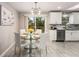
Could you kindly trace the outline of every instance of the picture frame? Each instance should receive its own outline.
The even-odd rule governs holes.
[[[0,17],[1,15],[0,19],[1,17],[0,21],[0,25],[3,26],[10,26],[14,24],[14,19],[15,21],[14,17],[14,13],[10,10],[7,8],[3,6],[0,7],[1,11],[0,11],[1,13]]]

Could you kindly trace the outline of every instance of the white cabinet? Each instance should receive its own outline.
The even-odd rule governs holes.
[[[49,19],[50,19],[49,23],[52,24],[62,24],[62,12],[50,12],[49,15]]]
[[[79,31],[73,31],[72,34],[72,40],[79,40]]]
[[[72,30],[67,30],[65,33],[65,40],[68,41],[74,41],[79,40],[79,31],[75,30],[70,31]]]
[[[70,14],[69,19],[69,23],[72,24],[79,24],[79,12],[74,12]]]
[[[49,36],[51,41],[54,40],[58,39],[57,38],[57,31],[55,30],[50,30],[50,32]]]
[[[66,41],[71,40],[71,31],[66,31],[65,34],[65,39]]]
[[[69,21],[70,24],[73,24],[74,16],[73,14],[70,14]]]

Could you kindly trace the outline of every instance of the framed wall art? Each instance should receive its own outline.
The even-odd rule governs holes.
[[[0,25],[7,26],[8,26],[13,24],[15,19],[14,20],[14,15],[12,11],[8,9],[3,6],[0,5]]]

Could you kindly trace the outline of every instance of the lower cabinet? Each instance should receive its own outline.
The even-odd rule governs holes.
[[[49,34],[51,42],[52,41],[57,40],[57,30],[50,30],[50,34]]]
[[[65,41],[71,40],[71,37],[72,33],[71,32],[73,31],[65,31]]]
[[[79,31],[77,30],[65,30],[65,41],[79,41]],[[57,30],[51,30],[49,31],[50,35],[49,33],[50,39],[52,41],[56,41],[57,39]]]
[[[72,39],[75,40],[79,40],[79,31],[76,31],[72,32]]]
[[[65,41],[75,41],[79,40],[79,31],[75,30],[66,30],[65,35]]]

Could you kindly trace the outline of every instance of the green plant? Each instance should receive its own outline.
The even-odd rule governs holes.
[[[41,29],[42,31],[43,33],[44,31],[44,24],[45,20],[42,20],[42,17],[36,17],[36,27],[37,29]]]

